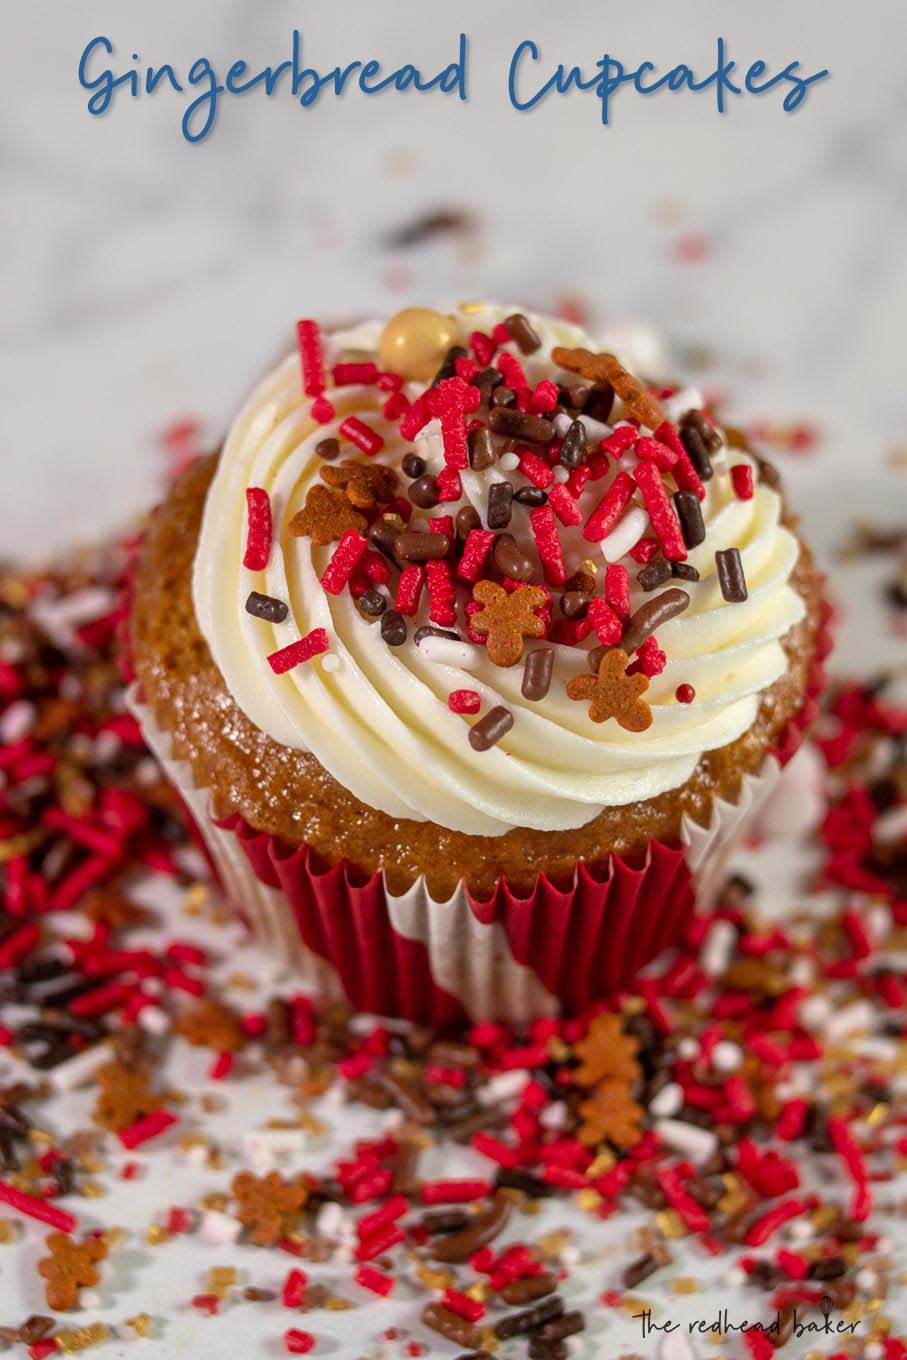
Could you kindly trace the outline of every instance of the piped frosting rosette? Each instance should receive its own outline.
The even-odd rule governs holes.
[[[481,305],[439,318],[445,342],[463,347],[439,386],[386,368],[387,330],[378,322],[328,336],[306,331],[302,358],[292,354],[254,390],[228,435],[207,500],[192,586],[199,625],[233,698],[255,724],[284,746],[311,752],[337,781],[363,802],[397,819],[426,820],[467,833],[497,835],[516,827],[556,830],[583,826],[605,807],[629,805],[683,785],[704,753],[734,742],[755,720],[759,695],[786,671],[781,640],[805,609],[790,581],[799,544],[781,522],[781,499],[746,452],[729,448],[692,389],[639,405],[614,393],[606,417],[600,396],[610,383],[563,368],[552,351],[597,355],[595,343],[570,325],[530,315],[514,329],[511,309]],[[668,590],[687,597],[682,610],[664,619],[626,659],[650,718],[642,730],[590,717],[591,704],[572,697],[596,666],[596,650],[617,648],[641,612]],[[542,620],[542,636],[521,635],[518,664],[496,665],[474,601],[479,582],[488,581],[511,597],[531,586],[547,597],[529,616]],[[475,573],[467,553],[504,533],[528,568],[523,580],[506,576],[493,545]],[[393,470],[380,500],[337,483],[349,463]],[[450,418],[432,398],[452,380],[469,393],[455,441],[466,465],[451,456]],[[322,543],[333,527],[305,514],[325,488],[342,500],[351,527]],[[250,488],[265,495],[270,521],[266,554],[250,560]],[[393,550],[393,533],[447,538],[444,556],[402,557]],[[539,647],[551,652],[550,677],[542,697],[526,697],[525,659]],[[323,585],[353,534],[360,556],[338,590]],[[507,715],[499,739],[483,748],[469,732],[499,710]],[[601,506],[618,482],[631,493],[613,525],[602,524]],[[416,608],[401,614],[401,576],[418,584]],[[251,593],[282,606],[274,619],[249,611]],[[388,615],[401,619],[405,642],[388,644]],[[314,638],[287,670],[273,660]],[[554,537],[560,563],[545,560],[545,530]],[[570,439],[583,445],[581,462],[561,457]],[[392,529],[382,550],[375,524]],[[300,517],[317,531],[299,533]]]

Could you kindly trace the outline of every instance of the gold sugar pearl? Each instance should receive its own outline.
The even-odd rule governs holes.
[[[380,366],[407,379],[427,382],[433,378],[457,335],[456,323],[449,317],[428,308],[412,307],[400,311],[387,322],[380,338],[378,352]]]

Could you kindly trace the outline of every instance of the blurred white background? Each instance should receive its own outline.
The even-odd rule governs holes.
[[[285,345],[297,314],[343,319],[421,301],[489,295],[542,308],[580,308],[594,326],[632,318],[655,326],[666,336],[673,373],[730,396],[733,415],[819,427],[820,454],[781,454],[815,535],[829,542],[841,510],[903,501],[905,481],[891,471],[907,438],[903,327],[907,293],[907,185],[904,177],[905,33],[897,0],[869,0],[856,11],[841,0],[571,0],[463,0],[455,7],[396,0],[194,0],[74,0],[69,4],[3,0],[0,111],[3,194],[0,445],[6,470],[4,551],[41,557],[58,544],[117,527],[159,492],[163,463],[154,436],[175,417],[197,414],[215,439],[260,369]],[[132,52],[183,71],[202,54],[224,71],[239,56],[261,66],[288,56],[292,27],[303,30],[307,58],[320,68],[371,56],[433,68],[453,58],[460,29],[471,35],[471,102],[435,96],[345,96],[302,111],[289,95],[224,100],[215,132],[198,147],[182,141],[180,97],[122,98],[104,118],[89,118],[76,70],[85,42],[103,32],[116,44],[121,70]],[[632,65],[643,58],[710,69],[719,33],[742,68],[759,56],[776,68],[798,57],[806,70],[832,70],[793,116],[782,113],[778,95],[739,100],[720,118],[710,96],[619,94],[606,130],[592,95],[553,99],[529,115],[511,110],[505,93],[509,58],[520,39],[534,37],[549,68],[559,60],[591,67],[604,50]],[[388,244],[393,235],[441,209],[463,219],[407,248]]]

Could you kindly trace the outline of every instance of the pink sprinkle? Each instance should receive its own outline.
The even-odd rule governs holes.
[[[549,379],[542,379],[535,387],[532,396],[531,410],[537,414],[546,414],[554,410],[558,400],[558,386]]]
[[[469,689],[460,689],[451,692],[448,696],[448,707],[452,712],[460,714],[474,714],[478,712],[481,706],[481,700],[478,693]]]
[[[283,674],[298,665],[328,650],[329,644],[327,633],[323,628],[318,628],[303,637],[267,657],[269,664],[275,674]]]
[[[243,566],[251,570],[264,570],[267,566],[270,554],[272,535],[272,519],[270,502],[268,494],[263,488],[251,487],[246,490],[248,529],[245,553],[243,559]]]
[[[384,446],[384,439],[380,434],[356,416],[348,416],[340,423],[339,433],[357,446],[362,452],[371,457],[375,456]]]

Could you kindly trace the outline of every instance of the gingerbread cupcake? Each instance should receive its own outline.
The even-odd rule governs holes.
[[[774,471],[713,421],[695,390],[658,389],[570,325],[489,305],[468,304],[449,315],[418,307],[347,332],[324,333],[314,321],[298,322],[298,348],[251,394],[218,455],[195,464],[152,518],[135,571],[131,625],[135,707],[148,737],[193,811],[230,899],[303,980],[362,1009],[436,1022],[491,1016],[519,1019],[581,1006],[613,990],[680,935],[695,902],[710,903],[733,845],[797,743],[813,709],[827,643],[819,576],[785,508]]]

